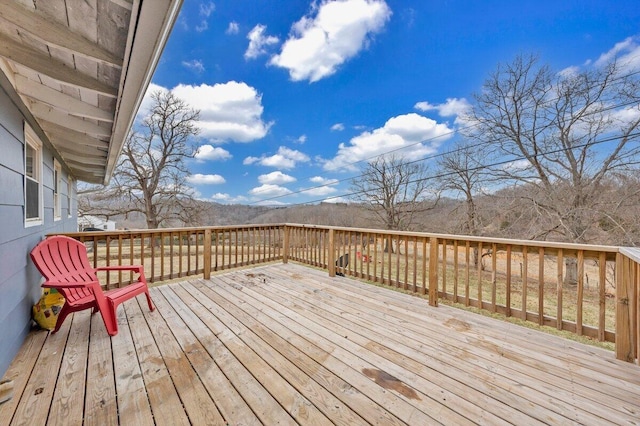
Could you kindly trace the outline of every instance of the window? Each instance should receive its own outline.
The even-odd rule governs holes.
[[[54,184],[53,188],[54,210],[54,220],[61,220],[61,196],[60,192],[62,185],[61,179],[62,179],[61,165],[58,161],[54,159]]]
[[[42,147],[34,132],[29,127],[25,126],[25,222],[27,226],[40,225],[42,222]]]

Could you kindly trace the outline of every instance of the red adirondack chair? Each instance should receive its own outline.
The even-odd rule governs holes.
[[[65,303],[58,316],[57,322],[53,333],[57,332],[65,319],[70,313],[90,308],[95,312],[100,311],[109,335],[115,336],[118,331],[116,312],[117,306],[121,303],[140,294],[145,293],[150,311],[154,311],[142,265],[122,266],[113,266],[93,268],[89,262],[85,245],[74,239],[64,236],[51,236],[42,241],[31,251],[30,255],[36,267],[47,280],[41,286],[57,289],[65,298]],[[97,271],[132,271],[139,275],[138,281],[124,287],[103,292],[96,274]]]

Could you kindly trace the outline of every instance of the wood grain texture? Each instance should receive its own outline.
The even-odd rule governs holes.
[[[194,279],[150,289],[157,309],[149,313],[144,299],[129,300],[118,309],[120,333],[110,340],[98,315],[78,314],[56,335],[34,333],[9,371],[15,383],[15,396],[9,405],[0,404],[1,424],[80,424],[223,424],[246,425],[271,424],[407,424],[530,424],[637,424],[640,417],[640,377],[637,365],[616,360],[611,352],[447,306],[430,307],[427,299],[394,291],[292,263],[212,274],[212,280]]]

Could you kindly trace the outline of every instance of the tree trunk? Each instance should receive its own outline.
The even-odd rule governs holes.
[[[565,270],[564,285],[569,286],[576,286],[578,281],[577,264],[577,260],[574,258],[565,258]]]

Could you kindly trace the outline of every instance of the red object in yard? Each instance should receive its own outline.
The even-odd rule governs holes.
[[[123,302],[140,294],[144,293],[150,310],[154,311],[142,265],[120,266],[112,266],[93,268],[89,262],[85,245],[74,239],[64,236],[52,236],[42,241],[31,251],[30,255],[35,265],[46,280],[42,287],[56,288],[65,298],[65,303],[60,312],[55,328],[52,332],[57,332],[68,314],[74,312],[92,308],[94,313],[100,311],[102,317],[109,335],[115,336],[118,331],[116,312],[117,306]],[[96,274],[97,271],[132,271],[140,276],[137,281],[124,287],[103,292]]]
[[[356,253],[356,257],[364,262],[370,262],[370,257],[367,255],[366,254],[364,255],[359,251],[357,252]]]

